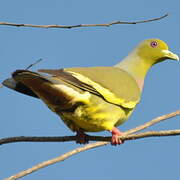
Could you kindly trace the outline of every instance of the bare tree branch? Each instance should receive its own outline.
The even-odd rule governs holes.
[[[42,25],[26,24],[13,23],[7,22],[0,22],[0,25],[7,26],[24,27],[41,28],[62,28],[69,29],[73,28],[90,27],[107,27],[118,24],[136,24],[145,23],[149,22],[156,21],[160,20],[168,16],[168,14],[167,14],[163,15],[163,16],[151,19],[138,21],[116,21],[108,23],[102,24],[87,24],[71,25]]]
[[[132,134],[132,133],[140,131],[149,127],[162,121],[172,118],[172,117],[180,115],[180,110],[177,110],[177,111],[164,115],[158,117],[146,123],[135,128],[129,130],[124,133],[128,134]]]
[[[99,143],[97,142],[98,143],[94,143],[86,145],[82,147],[80,147],[64,154],[60,156],[50,160],[42,162],[43,163],[38,164],[35,166],[33,166],[33,167],[23,171],[17,174],[12,176],[5,179],[3,180],[15,180],[31,173],[38,170],[38,169],[43,168],[50,165],[64,160],[70,157],[71,157],[71,156],[86,150],[94,148],[99,146]]]
[[[33,167],[20,172],[15,175],[12,176],[5,179],[3,180],[15,180],[27,175],[36,171],[40,169],[64,160],[74,155],[87,150],[102,146],[109,144],[109,142],[95,142],[97,143],[92,143],[84,146],[82,147],[77,148],[71,151],[57,157],[50,160],[45,161],[34,166]],[[180,135],[180,130],[171,130],[167,131],[158,131],[160,132],[152,131],[137,134],[133,134],[122,136],[121,137],[122,140],[131,140],[143,138],[147,137],[160,136],[171,136]]]
[[[180,135],[180,129],[176,130],[160,131],[151,131],[135,134],[131,134],[146,128],[150,126],[163,120],[171,118],[175,116],[180,115],[180,110],[177,111],[166,115],[164,115],[159,117],[152,120],[148,122],[143,125],[139,126],[136,128],[131,129],[125,132],[123,136],[120,136],[120,139],[124,141],[127,140],[131,140],[143,138],[147,137],[162,136],[171,136]],[[80,147],[57,157],[53,159],[46,161],[45,161],[34,166],[33,167],[20,172],[12,176],[5,179],[3,180],[15,180],[34,172],[40,169],[45,167],[56,163],[64,160],[78,153],[91,149],[109,144],[110,139],[109,138],[111,137],[100,137],[102,138],[106,138],[107,141],[103,142],[99,142],[89,144],[82,147]],[[103,139],[103,141],[105,140],[106,139]],[[94,136],[89,136],[92,137]]]

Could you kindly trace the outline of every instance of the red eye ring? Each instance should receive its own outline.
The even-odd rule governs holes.
[[[150,43],[151,47],[155,48],[158,44],[157,41],[153,41]]]

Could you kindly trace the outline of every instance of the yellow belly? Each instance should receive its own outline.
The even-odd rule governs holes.
[[[132,111],[133,110],[127,110],[123,109],[119,106],[111,104],[105,101],[99,97],[93,95],[89,103],[85,105],[83,104],[79,105],[73,112],[66,112],[58,113],[62,119],[65,123],[71,130],[76,131],[79,129],[81,129],[87,132],[95,132],[107,130],[111,130],[114,126],[118,126],[123,123],[127,120]]]

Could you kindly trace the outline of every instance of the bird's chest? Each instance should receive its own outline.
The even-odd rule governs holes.
[[[117,124],[122,124],[127,118],[126,112],[120,107],[116,106],[117,105],[110,104],[97,97],[98,98],[93,98],[93,100],[88,104],[84,105],[80,105],[72,112],[63,112],[59,113],[60,116],[65,123],[71,130],[76,131],[79,129],[83,129],[84,131],[91,132],[96,132],[106,130],[110,130]]]

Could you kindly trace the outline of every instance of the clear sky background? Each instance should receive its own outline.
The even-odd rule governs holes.
[[[88,66],[110,66],[115,64],[129,53],[138,42],[148,38],[159,38],[167,42],[173,52],[180,54],[180,40],[179,36],[180,30],[180,4],[179,0],[168,1],[160,0],[138,0],[134,1],[130,0],[123,1],[117,0],[93,0],[89,1],[81,0],[34,0],[28,1],[20,0],[16,1],[8,0],[0,0],[0,21],[4,21],[18,23],[41,24],[59,24],[68,25],[98,23],[104,23],[119,20],[129,20],[133,21],[158,17],[168,12],[169,17],[160,21],[150,23],[134,25],[115,25],[111,27],[80,28],[74,29],[43,29],[0,26],[0,82],[9,77],[14,70],[25,68],[39,58],[43,58],[43,61],[31,69],[35,70],[42,68],[54,68]],[[123,145],[117,147],[107,146],[83,152],[64,161],[43,169],[21,179],[30,180],[41,179],[45,180],[56,179],[69,180],[75,179],[84,180],[101,179],[105,180],[116,179],[133,179],[144,180],[161,179],[166,180],[170,179],[177,180],[180,178],[179,166],[180,158],[180,137],[173,137],[151,138],[125,142]],[[0,138],[14,136],[55,136],[74,135],[63,123],[58,116],[51,112],[41,101],[10,90],[4,87],[0,89]],[[127,130],[161,115],[180,109],[179,91],[180,63],[170,60],[154,66],[147,76],[141,102],[129,120],[119,128],[123,131]],[[21,143],[9,144],[0,146],[0,179],[7,177],[41,162],[58,156],[79,146],[72,142],[66,143]],[[180,129],[180,117],[176,117],[153,127],[151,130]],[[94,135],[111,135],[107,132],[102,133],[94,133]]]

